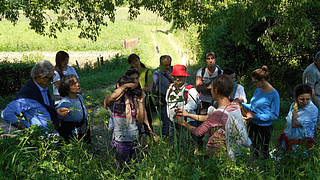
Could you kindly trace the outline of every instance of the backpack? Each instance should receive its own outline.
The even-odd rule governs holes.
[[[205,73],[205,70],[207,66],[204,66],[201,70],[201,77],[202,79]],[[222,74],[222,70],[217,64],[216,66],[218,69],[218,75],[221,75]]]
[[[235,159],[235,155],[241,153],[241,148],[245,148],[250,146],[252,143],[247,133],[245,124],[244,124],[240,109],[238,109],[232,112],[228,112],[224,109],[218,109],[215,111],[220,111],[228,115],[228,118],[225,127],[225,133],[227,152],[229,157],[233,160]]]

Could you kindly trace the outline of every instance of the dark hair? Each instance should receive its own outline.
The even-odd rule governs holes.
[[[226,68],[223,70],[223,74],[230,75],[234,74],[236,72],[232,69],[230,68]]]
[[[207,52],[205,56],[205,60],[208,56],[213,56],[213,59],[216,59],[217,57],[215,52],[211,51],[212,52]]]
[[[137,74],[139,77],[139,73],[137,69],[135,68],[130,68],[126,71],[125,75],[127,76],[131,76],[133,74]]]
[[[134,79],[129,77],[130,76],[124,75],[122,76],[121,76],[119,80],[116,82],[120,85],[118,86],[121,86],[128,83],[133,83],[135,82]],[[139,86],[134,89],[129,89],[127,92],[128,95],[131,96],[136,96],[140,97],[142,93],[142,89],[141,89],[140,85],[137,85]]]
[[[160,64],[162,64],[165,59],[170,59],[168,60],[172,61],[172,58],[168,55],[162,55],[160,58]]]
[[[61,97],[65,97],[68,96],[70,90],[70,86],[76,83],[73,80],[73,78],[78,78],[74,75],[72,74],[70,75],[66,75],[61,78],[59,88],[58,90]]]
[[[118,86],[121,86],[127,83],[133,83],[134,82],[133,79],[126,75],[122,75],[124,76],[121,76],[119,80],[116,82],[120,85]]]
[[[63,77],[62,68],[62,62],[66,60],[66,58],[69,58],[69,54],[67,52],[63,51],[58,51],[56,54],[55,60],[56,64],[55,66],[55,70],[59,73],[61,79]]]
[[[302,94],[308,93],[308,94],[312,95],[312,88],[307,84],[298,84],[294,89],[294,93],[293,95],[294,99],[297,99],[299,95],[300,96]]]
[[[269,78],[269,74],[268,69],[266,65],[263,65],[262,68],[257,69],[252,72],[251,75],[252,77],[260,81],[263,79],[267,80]]]
[[[218,76],[212,80],[211,85],[213,88],[217,88],[217,90],[219,94],[228,98],[232,92],[233,90],[233,82],[231,78],[228,76],[223,74]]]
[[[140,60],[140,57],[136,54],[132,53],[134,54],[130,54],[127,61],[128,61],[129,65],[130,64],[135,60],[138,60],[140,62],[140,66],[143,68],[147,68],[146,67]]]

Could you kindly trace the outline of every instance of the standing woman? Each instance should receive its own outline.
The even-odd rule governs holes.
[[[144,91],[146,96],[145,99],[145,106],[147,114],[147,117],[151,130],[153,130],[152,123],[152,109],[154,106],[152,103],[151,96],[153,84],[153,80],[152,71],[145,66],[140,60],[139,56],[135,54],[130,54],[128,58],[128,62],[132,68],[136,68],[138,71],[140,75],[139,76],[139,82],[141,87]],[[145,130],[148,135],[150,135],[151,132],[149,131],[147,126],[145,124]]]
[[[67,141],[74,137],[79,139],[84,138],[85,142],[90,142],[90,131],[88,128],[87,115],[88,115],[86,107],[85,107],[83,98],[80,94],[81,91],[78,79],[75,75],[65,75],[61,80],[59,88],[59,92],[62,97],[59,103],[56,107],[56,110],[58,114],[58,118],[61,124],[59,130],[60,135]]]
[[[78,80],[80,78],[73,67],[68,65],[69,59],[69,55],[67,52],[63,51],[58,51],[55,58],[56,63],[55,68],[55,72],[54,70],[55,75],[53,81],[53,92],[55,104],[56,106],[61,98],[61,97],[58,90],[60,85],[60,81],[64,75],[71,75],[71,74],[75,75]]]
[[[280,98],[278,93],[268,81],[269,75],[268,71],[267,66],[262,66],[262,68],[257,69],[252,72],[252,81],[253,85],[257,88],[254,93],[253,97],[251,99],[250,104],[242,104],[248,110],[245,118],[249,120],[248,125],[249,132],[249,136],[252,141],[252,145],[255,157],[259,157],[259,153],[262,159],[266,159],[268,156],[269,143],[271,135],[273,130],[272,121],[277,119],[279,115],[280,105]]]

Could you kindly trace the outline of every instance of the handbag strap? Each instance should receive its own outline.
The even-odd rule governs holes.
[[[83,122],[81,123],[85,122],[86,117],[85,119],[85,113],[82,101],[80,97],[79,96],[79,101],[80,101],[83,114],[83,119],[82,120]]]

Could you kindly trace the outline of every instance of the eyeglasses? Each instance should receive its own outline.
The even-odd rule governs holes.
[[[55,75],[54,73],[51,77],[45,76],[44,78],[48,79],[49,82],[52,82],[55,76]]]
[[[298,102],[302,103],[305,102],[309,103],[311,99],[309,98],[302,99],[298,98],[298,100],[297,98]]]

